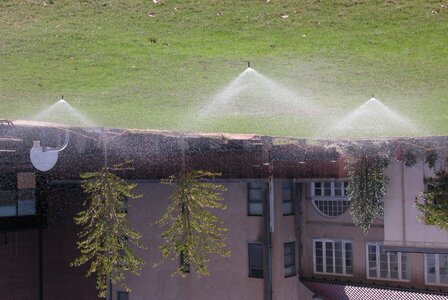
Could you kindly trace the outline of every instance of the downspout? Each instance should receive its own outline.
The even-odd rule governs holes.
[[[404,163],[401,163],[401,195],[402,215],[402,235],[403,245],[406,245],[406,215],[405,217],[406,211],[405,206],[406,202],[405,195],[405,184],[404,167]]]
[[[302,265],[302,256],[303,250],[302,252],[303,247],[302,242],[302,227],[300,223],[302,215],[302,183],[298,183],[295,178],[293,181],[293,196],[295,216],[295,233],[297,242],[298,260],[298,274],[300,279],[302,272],[301,263]]]
[[[38,282],[39,288],[39,300],[43,300],[44,299],[43,296],[43,244],[42,227],[40,226],[38,230],[38,242],[39,254],[38,252],[39,258],[39,284]]]
[[[265,300],[272,300],[273,289],[272,288],[272,233],[274,230],[274,184],[272,168],[272,164],[269,164],[269,173],[267,197],[265,197],[264,214],[264,239],[266,255],[266,261],[265,259],[266,269],[266,273],[264,282],[265,284]]]

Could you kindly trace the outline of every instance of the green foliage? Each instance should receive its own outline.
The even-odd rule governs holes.
[[[388,180],[385,171],[389,163],[389,154],[386,147],[382,145],[376,145],[372,147],[355,146],[348,149],[348,155],[346,163],[346,168],[348,172],[349,185],[348,186],[348,194],[351,201],[350,210],[352,216],[353,222],[367,233],[375,218],[383,216],[384,207],[383,204],[383,198],[385,194]]]
[[[423,213],[419,218],[419,220],[429,225],[434,225],[439,227],[445,230],[448,230],[448,172],[444,171],[440,171],[436,173],[437,178],[431,180],[429,184],[430,188],[428,192],[424,192],[420,194],[420,199],[422,199],[423,203],[416,202],[415,206]]]
[[[221,195],[226,189],[224,186],[200,180],[208,178],[212,178],[221,174],[212,173],[204,171],[193,171],[184,173],[179,176],[173,176],[161,182],[174,186],[174,190],[170,197],[170,202],[164,215],[159,219],[157,223],[162,226],[168,225],[169,227],[165,230],[161,236],[163,240],[160,249],[162,253],[160,264],[169,257],[173,260],[177,258],[182,254],[185,263],[178,268],[173,274],[177,274],[186,277],[185,266],[188,265],[191,270],[199,275],[209,275],[208,266],[209,259],[208,254],[217,254],[224,257],[230,256],[230,251],[225,249],[226,245],[224,242],[225,236],[222,234],[228,230],[222,226],[222,221],[209,210],[214,209],[226,209],[225,205],[221,203],[224,199]]]
[[[406,167],[413,167],[417,162],[417,150],[413,147],[409,146],[405,148],[404,147],[403,162]]]
[[[70,266],[80,266],[90,262],[86,277],[96,273],[96,287],[100,297],[107,297],[107,283],[110,279],[114,284],[125,280],[125,272],[136,274],[140,271],[143,261],[136,257],[131,246],[143,248],[137,241],[142,237],[139,233],[133,230],[126,219],[126,212],[127,198],[138,198],[142,196],[130,192],[137,184],[129,184],[116,175],[110,172],[108,168],[104,168],[100,171],[84,173],[80,175],[84,180],[82,184],[83,191],[90,196],[83,204],[84,210],[78,213],[75,219],[76,224],[81,225],[83,230],[78,234],[79,240],[77,244],[81,254]]]
[[[428,164],[429,168],[435,168],[437,162],[438,156],[437,152],[433,149],[428,149],[425,154],[425,162]]]

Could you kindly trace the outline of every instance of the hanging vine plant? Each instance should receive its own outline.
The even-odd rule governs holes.
[[[431,178],[428,183],[429,188],[427,192],[421,193],[419,197],[422,201],[418,202],[417,200],[415,205],[417,209],[421,211],[422,214],[419,218],[419,220],[429,225],[434,225],[439,227],[445,230],[448,230],[448,171],[440,171],[436,173],[436,178]]]
[[[349,183],[347,192],[351,201],[350,210],[353,221],[355,225],[363,229],[366,234],[375,218],[382,217],[384,210],[383,199],[386,192],[386,186],[388,182],[388,178],[385,173],[389,163],[389,151],[386,145],[378,144],[368,146],[352,145],[346,148],[346,167],[348,174]]]
[[[226,209],[226,206],[221,202],[225,199],[220,195],[227,189],[222,185],[209,182],[203,180],[221,175],[204,171],[184,171],[178,176],[172,176],[161,182],[173,186],[174,190],[170,197],[170,202],[165,213],[157,222],[161,226],[169,226],[161,235],[163,240],[160,246],[161,254],[161,261],[154,266],[159,265],[169,258],[174,259],[182,257],[183,261],[173,274],[181,275],[183,277],[187,276],[186,269],[193,271],[198,275],[209,275],[208,266],[209,254],[217,254],[223,257],[230,256],[230,251],[226,249],[225,238],[224,234],[227,230],[220,219],[211,212],[212,209]]]
[[[408,146],[409,147],[404,147],[403,162],[404,163],[406,167],[413,167],[417,162],[417,158],[418,152],[415,148]]]
[[[438,155],[437,152],[433,149],[430,148],[426,150],[425,157],[425,161],[428,165],[430,169],[435,168],[438,159]]]
[[[84,173],[80,175],[83,180],[82,189],[88,196],[83,205],[84,209],[75,216],[75,224],[82,226],[82,231],[78,234],[79,240],[77,244],[81,254],[70,266],[90,265],[86,274],[87,278],[96,273],[96,286],[99,298],[105,298],[107,294],[107,288],[109,279],[113,284],[124,281],[126,272],[138,274],[144,262],[135,255],[132,247],[145,248],[137,241],[141,238],[141,234],[132,229],[126,218],[127,199],[142,197],[131,192],[137,184],[128,184],[121,178],[110,171],[108,167],[103,167],[100,171]],[[124,288],[129,289],[122,284]]]

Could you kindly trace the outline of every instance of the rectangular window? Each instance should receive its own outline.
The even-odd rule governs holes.
[[[333,240],[317,239],[313,241],[314,249],[313,251],[314,255],[314,272],[317,273],[327,274],[344,275],[353,275],[353,267],[352,265],[353,259],[352,242],[344,240]]]
[[[404,280],[408,281],[410,278],[410,261],[409,254],[400,252],[381,252],[381,243],[367,243],[366,247],[367,255],[367,278],[375,278],[393,280]]]
[[[18,190],[18,215],[34,215],[36,214],[35,195],[34,190],[32,189],[29,189],[25,190]]]
[[[440,285],[448,285],[448,254],[425,254],[425,281],[427,284]]]
[[[264,183],[258,182],[254,182],[256,183],[249,183],[248,186],[248,215],[253,216],[262,216],[263,214],[263,203],[265,192],[264,185],[265,187]]]
[[[17,194],[15,190],[0,190],[0,217],[16,216],[17,214]]]
[[[249,256],[249,277],[262,278],[263,278],[263,244],[261,243],[250,243],[248,244]]]
[[[19,190],[0,190],[0,217],[20,216],[31,215],[36,215],[36,204],[35,193],[34,189],[21,189]]]
[[[180,268],[182,272],[186,273],[190,273],[190,265],[188,261],[185,256],[184,252],[182,251],[180,254]]]
[[[346,181],[324,181],[320,182],[312,182],[311,192],[313,197],[315,196],[320,197],[347,197],[347,190],[348,182]]]
[[[283,215],[293,215],[294,213],[293,200],[293,188],[292,183],[288,182],[289,183],[283,183],[282,186],[282,201],[283,211]]]
[[[129,294],[128,292],[118,291],[117,292],[117,300],[129,300]]]
[[[284,243],[284,267],[285,277],[295,276],[296,274],[295,261],[295,242],[287,242],[289,243]]]

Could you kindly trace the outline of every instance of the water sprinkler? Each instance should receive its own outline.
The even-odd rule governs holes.
[[[251,68],[250,63],[250,61],[247,62],[248,68]]]

